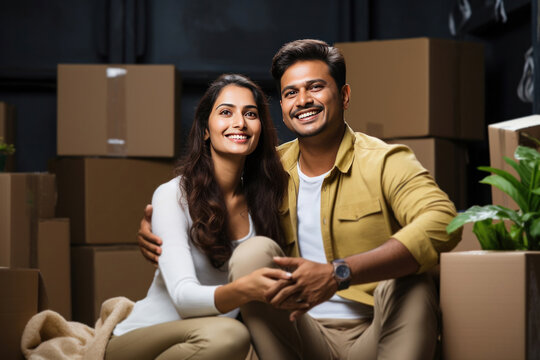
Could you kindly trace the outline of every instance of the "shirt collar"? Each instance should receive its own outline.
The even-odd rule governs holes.
[[[353,130],[346,124],[346,128],[336,157],[334,167],[338,168],[340,172],[347,173],[351,167],[354,156],[354,151],[355,135]],[[299,149],[298,138],[289,143],[287,147],[282,154],[281,158],[284,169],[289,172],[295,168],[299,155]]]

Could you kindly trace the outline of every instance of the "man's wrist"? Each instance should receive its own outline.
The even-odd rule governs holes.
[[[333,269],[333,276],[338,286],[338,291],[347,289],[350,285],[352,275],[350,267],[345,260],[341,259],[337,259],[332,261]]]

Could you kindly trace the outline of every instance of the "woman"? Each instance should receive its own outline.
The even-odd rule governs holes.
[[[249,333],[242,323],[236,320],[239,306],[251,301],[265,301],[264,292],[279,279],[288,279],[291,275],[279,269],[265,268],[227,284],[228,261],[237,245],[253,235],[263,235],[282,243],[282,235],[279,223],[278,208],[284,192],[285,176],[275,149],[277,139],[269,114],[265,96],[257,85],[243,75],[223,75],[211,84],[198,105],[189,137],[188,153],[177,169],[177,177],[156,189],[152,201],[153,208],[152,229],[163,241],[161,259],[146,298],[136,303],[130,315],[116,326],[106,351],[106,360],[127,359],[244,359],[249,349],[250,340]]]

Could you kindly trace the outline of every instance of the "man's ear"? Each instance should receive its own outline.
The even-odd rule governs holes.
[[[349,85],[350,84],[346,84],[342,87],[341,92],[341,93],[343,108],[344,110],[348,109],[349,106],[351,89]]]
[[[205,129],[204,134],[204,139],[205,141],[209,139],[210,136],[209,135],[208,129]]]

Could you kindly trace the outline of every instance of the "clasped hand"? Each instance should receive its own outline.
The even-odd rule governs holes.
[[[301,258],[279,257],[275,257],[274,262],[283,269],[293,269],[291,278],[286,280],[279,280],[265,292],[267,302],[276,308],[291,311],[290,320],[293,321],[313,307],[331,298],[337,290],[337,284],[333,276],[333,266],[330,264],[325,264],[314,262]]]

